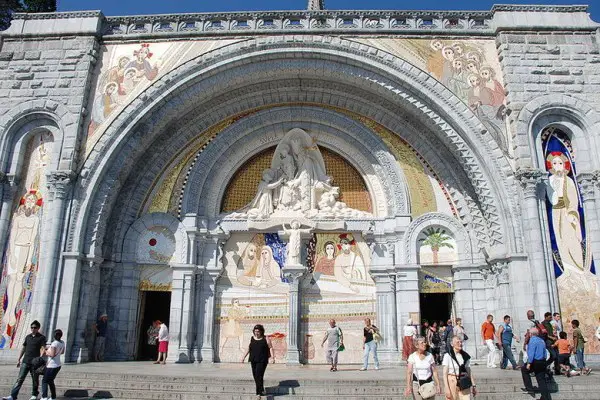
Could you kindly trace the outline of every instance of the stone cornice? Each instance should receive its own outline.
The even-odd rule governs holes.
[[[245,34],[266,34],[295,32],[360,33],[415,34],[488,35],[493,36],[496,31],[514,28],[522,28],[516,19],[507,21],[505,17],[497,18],[501,14],[533,14],[535,21],[529,24],[528,28],[545,27],[545,23],[534,22],[549,13],[578,15],[577,13],[587,16],[588,7],[584,5],[564,6],[540,5],[501,5],[494,5],[490,11],[447,10],[301,10],[165,14],[105,17],[101,11],[87,11],[44,13],[16,13],[12,19],[18,28],[3,33],[8,36],[32,35],[39,36],[60,34],[61,24],[37,32],[35,26],[22,30],[26,21],[47,20],[77,20],[96,19],[97,27],[87,24],[72,28],[83,33],[94,33],[109,39],[131,38],[140,39],[151,37],[227,36]],[[567,24],[573,29],[578,27],[582,29],[590,27],[589,23],[578,24],[573,21]],[[539,17],[535,18],[535,13],[540,13]]]
[[[60,19],[85,18],[102,18],[104,17],[103,13],[99,10],[87,10],[85,11],[59,12],[41,13],[15,13],[13,16],[13,20],[37,20]]]
[[[588,12],[588,5],[528,5],[496,4],[498,5],[493,5],[491,10],[494,14],[494,12],[571,12],[569,13],[578,12]]]

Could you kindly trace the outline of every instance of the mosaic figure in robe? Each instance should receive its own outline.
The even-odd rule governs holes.
[[[549,166],[549,174],[548,194],[552,207],[552,222],[561,259],[565,271],[569,270],[578,273],[584,271],[584,259],[582,245],[582,235],[579,212],[579,197],[576,185],[572,178],[568,176],[571,167],[567,156],[559,152],[552,152],[547,158],[547,162]]]
[[[17,304],[21,300],[25,284],[24,278],[33,267],[33,259],[39,236],[39,230],[40,220],[37,214],[38,210],[38,198],[36,194],[29,192],[23,198],[23,203],[18,207],[16,215],[13,220],[8,244],[9,243],[6,266],[7,270],[6,274],[7,286],[6,292],[7,302],[3,314],[3,334],[5,337],[10,335],[17,321]]]

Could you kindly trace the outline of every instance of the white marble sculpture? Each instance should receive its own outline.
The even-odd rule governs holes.
[[[277,146],[269,169],[265,170],[256,195],[250,204],[237,212],[229,215],[230,218],[247,218],[251,220],[288,219],[299,217],[318,219],[338,219],[371,217],[369,213],[350,208],[344,203],[337,200],[339,196],[339,188],[331,185],[331,178],[327,175],[324,160],[313,138],[305,131],[296,127],[288,132]]]
[[[289,235],[289,239],[287,249],[287,254],[286,265],[294,266],[301,265],[301,234],[304,233],[309,234],[311,231],[311,229],[300,229],[301,224],[298,220],[293,220],[290,225],[289,231],[283,223],[282,225],[283,229],[286,234]]]

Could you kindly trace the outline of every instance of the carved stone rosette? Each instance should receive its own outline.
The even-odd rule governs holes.
[[[545,181],[547,178],[547,173],[543,170],[531,168],[520,168],[516,171],[515,175],[517,179],[521,185],[525,198],[533,197],[537,197],[538,189]]]
[[[64,199],[68,192],[71,184],[75,179],[75,174],[71,171],[55,171],[50,173],[46,175],[47,182],[47,186],[49,191],[54,194],[54,198],[59,198]]]

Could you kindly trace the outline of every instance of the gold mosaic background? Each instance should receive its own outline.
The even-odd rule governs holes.
[[[332,183],[340,188],[340,196],[338,200],[346,203],[349,207],[363,211],[372,212],[372,206],[369,194],[363,179],[356,169],[340,156],[325,148],[319,147],[326,166],[327,174],[332,177]],[[238,210],[250,203],[254,197],[261,178],[262,171],[269,168],[276,148],[272,147],[256,155],[237,171],[227,187],[221,208],[221,212],[230,212]]]

